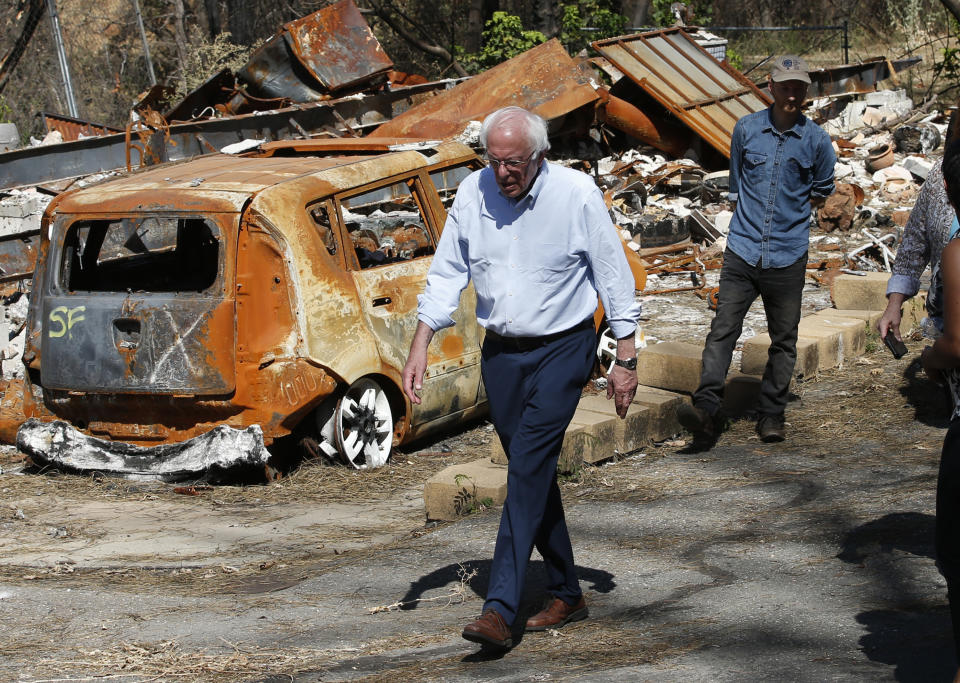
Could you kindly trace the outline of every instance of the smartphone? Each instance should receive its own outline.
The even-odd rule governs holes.
[[[895,337],[892,332],[888,332],[883,339],[885,344],[895,358],[899,359],[907,353],[907,348],[903,342]]]

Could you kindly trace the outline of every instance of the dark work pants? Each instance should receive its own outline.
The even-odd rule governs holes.
[[[944,440],[941,456],[936,497],[936,521],[935,544],[937,565],[947,584],[948,596],[952,621],[955,650],[958,660],[960,660],[960,419],[955,419],[951,423]]]
[[[532,350],[520,352],[507,351],[497,342],[488,337],[482,348],[482,372],[492,420],[508,458],[508,487],[499,527],[484,610],[494,608],[511,624],[517,618],[527,567],[533,547],[537,548],[545,562],[549,592],[572,605],[581,595],[556,475],[556,469],[565,431],[575,412],[582,391],[593,365],[596,337],[593,329],[583,329]]]
[[[750,307],[759,294],[763,302],[771,344],[768,353],[768,359],[762,379],[758,408],[760,414],[783,415],[786,406],[790,382],[796,361],[796,344],[801,313],[801,299],[807,259],[806,254],[795,263],[783,268],[762,268],[750,265],[727,248],[725,252],[720,278],[717,309],[702,355],[702,372],[699,386],[693,396],[693,404],[713,415],[720,409],[726,377],[736,343],[742,332],[743,321]]]

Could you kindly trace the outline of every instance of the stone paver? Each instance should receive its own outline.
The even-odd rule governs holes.
[[[875,310],[882,311],[886,306],[886,288],[890,273],[867,273],[860,275],[841,274],[834,279],[831,288],[831,295],[835,309],[858,310]]]

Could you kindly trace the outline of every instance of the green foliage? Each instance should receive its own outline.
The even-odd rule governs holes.
[[[727,62],[734,68],[738,70],[743,70],[743,56],[737,51],[731,48],[728,43],[725,53]]]
[[[685,3],[688,9],[688,13],[692,12],[692,19],[686,22],[689,25],[707,26],[713,22],[713,4],[707,0],[690,0]],[[676,0],[652,0],[650,16],[654,25],[664,27],[674,26],[676,20],[670,8]]]
[[[458,516],[462,516],[480,512],[494,506],[494,500],[490,497],[479,498],[476,484],[470,476],[463,474],[456,474],[454,477],[455,484],[460,488],[454,498],[454,510]],[[464,482],[468,482],[471,490],[464,486]]]
[[[948,82],[956,83],[960,78],[960,49],[952,47],[946,47],[942,49],[942,61],[937,61],[934,65],[934,70],[937,78],[946,80]]]
[[[559,39],[569,53],[574,55],[587,48],[592,41],[623,34],[628,19],[606,7],[602,7],[598,0],[580,0],[575,3],[561,4],[560,32]],[[584,27],[591,27],[597,30],[589,33],[584,32]]]
[[[546,37],[538,31],[525,31],[519,17],[498,10],[485,25],[482,35],[482,48],[478,53],[464,54],[457,57],[466,70],[473,73],[481,72],[516,56],[546,41]]]
[[[0,97],[0,123],[13,123],[13,110],[4,97]]]

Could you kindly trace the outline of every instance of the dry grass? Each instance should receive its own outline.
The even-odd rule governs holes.
[[[426,636],[419,634],[367,642],[363,647],[324,650],[294,647],[263,647],[224,641],[222,651],[193,651],[172,640],[155,643],[135,642],[122,642],[111,648],[77,649],[55,662],[39,663],[31,674],[30,683],[51,683],[65,681],[133,680],[140,681],[205,681],[213,683],[223,681],[260,680],[265,675],[294,677],[298,672],[320,672],[347,657],[371,656],[399,649],[422,647],[441,640],[447,636]]]

